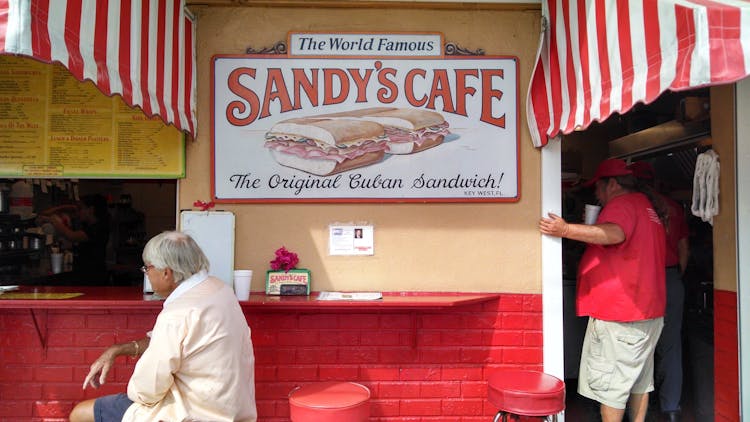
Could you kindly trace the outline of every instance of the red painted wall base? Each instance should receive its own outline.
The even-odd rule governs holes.
[[[256,358],[256,390],[259,421],[277,422],[288,421],[289,413],[287,395],[296,385],[325,380],[353,380],[367,385],[372,391],[372,421],[487,422],[497,410],[486,400],[486,379],[492,370],[503,367],[542,369],[542,295],[507,294],[484,303],[433,310],[408,310],[388,309],[359,312],[355,309],[342,311],[298,311],[266,312],[246,307],[246,317],[251,328]],[[158,310],[47,310],[43,324],[35,324],[30,309],[5,309],[0,311],[0,421],[63,421],[75,403],[83,399],[124,391],[135,361],[129,358],[121,358],[109,382],[99,390],[82,390],[81,385],[90,365],[108,345],[141,337],[153,325]]]
[[[739,377],[737,299],[737,292],[714,290],[714,297],[714,394],[715,422],[739,422]]]

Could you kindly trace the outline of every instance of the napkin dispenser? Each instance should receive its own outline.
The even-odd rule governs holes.
[[[288,271],[277,271],[271,270],[267,271],[266,282],[266,295],[309,295],[311,280],[310,271],[306,269],[292,269]]]

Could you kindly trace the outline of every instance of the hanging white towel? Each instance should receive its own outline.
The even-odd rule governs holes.
[[[692,214],[702,219],[703,221],[713,225],[713,217],[719,213],[719,177],[720,165],[718,155],[713,150],[709,150],[697,156],[694,176],[693,187],[693,195],[691,209]]]

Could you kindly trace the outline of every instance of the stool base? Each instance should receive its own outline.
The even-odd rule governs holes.
[[[499,411],[494,417],[493,422],[503,422],[516,421],[520,420],[521,416],[503,411]],[[544,417],[546,421],[553,422],[557,422],[557,415],[551,415]]]
[[[563,381],[555,377],[539,371],[512,369],[506,369],[494,372],[488,379],[488,400],[498,411],[494,421],[499,422],[518,421],[522,417],[531,417],[544,418],[548,421],[556,421],[557,415],[565,410],[565,385]]]

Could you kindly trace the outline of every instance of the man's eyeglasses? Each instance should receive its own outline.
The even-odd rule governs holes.
[[[147,273],[149,269],[154,268],[154,265],[145,265],[140,267],[141,272],[145,274],[146,273]]]

